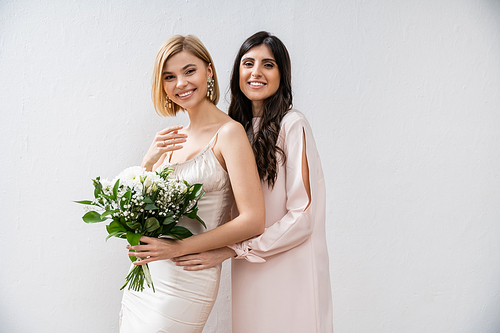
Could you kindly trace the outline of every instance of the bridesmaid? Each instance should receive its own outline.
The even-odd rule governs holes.
[[[183,217],[179,223],[192,231],[195,235],[180,241],[145,237],[141,237],[141,245],[126,247],[132,250],[129,255],[144,258],[139,264],[151,263],[150,268],[156,292],[147,287],[142,293],[126,290],[123,295],[120,333],[142,332],[161,332],[194,333],[201,332],[216,298],[219,284],[220,266],[197,272],[190,272],[176,266],[170,259],[176,256],[218,248],[253,237],[263,232],[265,215],[263,195],[251,147],[248,141],[244,128],[216,107],[219,94],[216,72],[210,55],[202,43],[195,36],[174,36],[163,45],[157,55],[153,77],[152,97],[157,112],[165,116],[174,116],[180,109],[188,113],[190,124],[184,128],[177,126],[169,127],[157,133],[141,164],[149,171],[173,166],[173,175],[190,183],[202,183],[205,194],[198,203],[198,214],[208,226],[206,231],[198,221]],[[234,202],[243,213],[226,223],[229,210]]]
[[[210,268],[231,257],[238,259],[232,261],[233,333],[316,332],[333,333],[333,315],[328,256],[325,234],[325,184],[320,160],[310,126],[303,114],[292,108],[291,67],[288,50],[278,38],[262,31],[248,38],[241,47],[235,60],[231,80],[231,102],[228,114],[245,127],[253,149],[264,193],[266,213],[266,231],[260,236],[223,248],[173,259],[179,265],[190,271]]]

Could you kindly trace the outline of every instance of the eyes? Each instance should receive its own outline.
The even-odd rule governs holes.
[[[272,69],[276,67],[277,67],[275,63],[271,61],[267,60],[262,62],[261,66],[266,69]],[[255,65],[255,61],[251,60],[244,60],[241,65],[242,67],[247,68],[251,68]]]
[[[192,67],[185,69],[183,73],[184,76],[191,76],[195,74],[196,72],[196,68]],[[175,79],[175,75],[170,73],[167,73],[163,75],[163,80],[166,81],[171,81]]]

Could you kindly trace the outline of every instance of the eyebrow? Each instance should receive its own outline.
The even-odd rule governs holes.
[[[196,64],[189,64],[185,65],[182,69],[183,70],[187,69],[187,68],[192,66],[196,67]],[[164,71],[163,74],[169,74],[172,72]]]
[[[265,61],[270,61],[276,63],[276,61],[274,59],[270,58],[266,58],[262,59],[263,63]],[[254,60],[256,59],[249,57],[245,57],[247,58],[244,58],[240,61],[242,62],[248,60],[256,61]]]

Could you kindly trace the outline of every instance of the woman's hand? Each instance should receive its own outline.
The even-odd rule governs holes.
[[[179,133],[177,132],[184,126],[180,125],[169,127],[157,133],[151,145],[143,159],[141,166],[145,168],[149,171],[153,170],[153,166],[158,162],[163,155],[167,152],[178,150],[182,148],[183,146],[179,144],[186,142],[187,135]]]
[[[192,271],[196,271],[214,267],[220,264],[227,259],[235,256],[236,254],[233,249],[226,247],[216,249],[200,253],[186,255],[179,257],[172,258],[172,261],[178,266],[184,266],[184,270]]]
[[[146,264],[153,261],[160,260],[165,260],[170,259],[174,257],[180,253],[178,251],[181,244],[180,241],[168,239],[154,238],[145,236],[141,236],[140,241],[143,244],[134,246],[127,245],[127,249],[132,250],[133,251],[128,253],[129,256],[133,256],[141,258],[142,260],[133,262],[136,265],[141,265]]]

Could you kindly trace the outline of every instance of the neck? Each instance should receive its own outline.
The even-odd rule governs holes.
[[[188,114],[189,120],[190,122],[188,126],[190,128],[196,130],[202,127],[208,123],[210,123],[210,121],[213,117],[214,113],[217,113],[219,110],[215,105],[206,99],[204,101],[198,104],[194,107],[186,110]]]
[[[261,117],[263,112],[263,101],[252,101],[252,111],[253,117]]]

